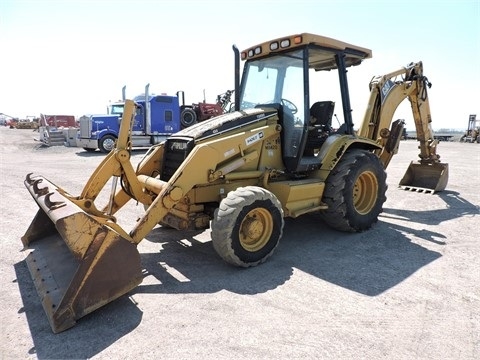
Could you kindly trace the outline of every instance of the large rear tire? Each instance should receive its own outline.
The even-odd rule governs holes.
[[[222,200],[212,222],[212,230],[211,235],[214,248],[223,259],[230,264],[242,267],[249,267],[258,265],[271,256],[278,244],[283,232],[284,221],[282,208],[280,203],[273,193],[263,188],[252,186],[238,188],[228,194],[226,198]]]
[[[323,220],[331,227],[340,231],[359,232],[369,229],[372,225],[378,221],[378,216],[383,210],[382,206],[386,200],[386,173],[380,160],[375,154],[365,150],[353,149],[344,155],[327,179],[322,201],[328,205],[328,209],[321,212]]]

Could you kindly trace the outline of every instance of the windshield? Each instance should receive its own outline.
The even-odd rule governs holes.
[[[294,114],[295,121],[302,125],[304,121],[304,84],[303,61],[302,49],[264,59],[260,59],[245,63],[243,78],[243,90],[241,94],[240,110],[253,108],[258,104],[280,103]]]
[[[118,115],[121,116],[123,114],[124,106],[123,104],[112,104],[110,107],[110,114],[114,115]]]

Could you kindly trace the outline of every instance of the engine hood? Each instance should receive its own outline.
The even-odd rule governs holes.
[[[250,109],[224,114],[196,124],[181,131],[176,133],[171,137],[189,137],[195,140],[201,140],[250,125],[256,122],[263,121],[267,118],[277,114],[277,110],[270,108],[253,108],[255,109]]]

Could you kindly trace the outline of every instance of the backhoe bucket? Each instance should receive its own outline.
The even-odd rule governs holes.
[[[39,206],[39,210],[22,239],[25,249],[31,249],[26,261],[42,304],[54,333],[61,332],[75,325],[76,320],[128,292],[142,282],[142,272],[139,253],[135,244],[123,238],[116,232],[99,222],[61,194],[56,186],[43,178],[26,176],[25,185]]]
[[[408,190],[429,193],[433,193],[444,190],[448,182],[448,164],[444,163],[433,163],[429,164],[425,163],[424,164],[412,161],[405,174],[399,184],[400,187],[406,190]]]

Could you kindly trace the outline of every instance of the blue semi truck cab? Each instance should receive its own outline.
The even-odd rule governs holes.
[[[145,89],[145,93],[134,98],[134,100],[138,106],[136,112],[133,123],[133,129],[131,139],[133,147],[149,147],[152,145],[160,143],[172,134],[181,130],[180,112],[184,106],[184,101],[183,92],[178,92],[175,96],[163,95],[149,95],[149,83]],[[77,136],[77,146],[84,148],[87,151],[95,151],[98,149],[102,152],[106,153],[111,151],[114,147],[119,131],[123,113],[123,102],[110,104],[108,114],[83,116],[79,121],[80,125],[80,129]],[[125,99],[125,86],[123,89],[123,99]],[[182,105],[180,102],[181,97]]]

